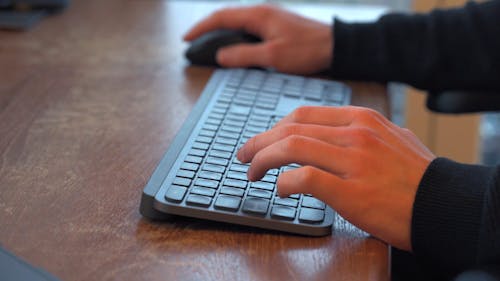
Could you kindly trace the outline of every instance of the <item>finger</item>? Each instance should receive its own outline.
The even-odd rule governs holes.
[[[254,44],[240,44],[227,47],[220,49],[217,54],[217,61],[221,66],[230,67],[249,67],[254,66],[267,67],[271,66],[271,61],[269,57],[268,46],[269,43],[258,43]]]
[[[342,202],[345,197],[345,194],[350,192],[351,187],[349,186],[347,181],[337,176],[311,166],[303,167],[288,171],[281,174],[280,175],[277,182],[277,192],[280,197],[287,197],[293,194],[311,194],[318,199],[333,207],[338,205],[338,201]]]
[[[244,7],[242,8],[228,8],[217,11],[201,21],[194,26],[184,35],[183,40],[190,41],[205,33],[213,30],[226,28],[227,29],[243,29],[248,32],[252,33],[256,35],[260,35],[260,24],[254,24],[259,15],[256,7]]]
[[[287,137],[294,136],[302,136],[315,139],[338,146],[347,146],[352,144],[352,129],[344,127],[333,127],[316,125],[294,124],[285,124],[285,125],[273,128],[250,139],[242,146],[237,155],[238,160],[244,163],[251,161],[255,154],[264,148]]]
[[[349,150],[314,139],[301,136],[291,136],[270,145],[261,150],[253,157],[248,173],[248,178],[252,181],[260,180],[269,169],[276,168],[293,163],[313,166],[334,174],[344,177],[351,162]]]
[[[286,116],[275,125],[280,126],[284,124],[292,123],[312,124],[330,126],[349,126],[354,124],[363,125],[376,129],[384,126],[387,127],[396,127],[393,123],[388,120],[381,114],[375,110],[363,107],[351,106],[331,107],[333,106],[304,106],[296,109],[290,114]]]
[[[356,114],[357,107],[351,106],[334,107],[328,106],[303,106],[294,110],[294,111],[283,118],[275,125],[276,127],[291,123],[310,124],[329,126],[348,126],[354,121]]]

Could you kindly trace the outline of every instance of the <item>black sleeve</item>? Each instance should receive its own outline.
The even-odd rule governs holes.
[[[444,158],[436,158],[428,167],[420,183],[414,202],[411,233],[413,252],[419,262],[430,268],[441,276],[448,279],[465,270],[478,269],[491,267],[500,269],[500,166],[495,168],[476,165],[461,164]]]
[[[427,14],[389,14],[382,17],[376,22],[348,24],[336,19],[333,28],[334,41],[333,60],[331,66],[331,74],[338,79],[365,80],[383,82],[394,81],[406,83],[418,88],[429,90],[485,90],[496,91],[500,90],[500,1],[496,0],[479,4],[471,2],[462,8],[446,10],[436,10]]]

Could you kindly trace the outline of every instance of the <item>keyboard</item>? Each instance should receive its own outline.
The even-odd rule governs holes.
[[[265,70],[243,69],[220,69],[215,71],[195,106],[144,189],[140,209],[144,216],[154,219],[167,219],[172,215],[177,215],[215,221],[219,221],[310,236],[330,235],[335,216],[334,210],[309,194],[294,194],[286,198],[277,197],[276,182],[281,172],[301,167],[295,163],[268,171],[260,181],[249,182],[246,173],[250,164],[240,163],[236,158],[237,151],[248,139],[271,128],[282,118],[296,108],[304,105],[341,106],[350,104],[351,89],[344,84],[337,82],[283,74]]]

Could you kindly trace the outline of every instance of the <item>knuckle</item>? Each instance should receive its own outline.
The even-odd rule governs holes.
[[[282,149],[285,153],[295,151],[299,149],[303,146],[305,141],[304,138],[296,135],[293,135],[286,137],[283,143],[282,148]]]
[[[416,138],[416,136],[413,131],[410,130],[406,128],[401,128],[401,130],[403,133],[404,134],[407,136],[414,138]]]
[[[380,113],[372,109],[368,108],[358,108],[357,111],[358,118],[362,121],[363,121],[369,124],[376,122],[376,121],[381,119],[382,117]]]
[[[294,110],[291,114],[292,120],[295,122],[299,123],[303,120],[307,120],[306,119],[310,114],[311,108],[306,106],[302,106]]]
[[[297,125],[293,124],[286,124],[279,129],[281,130],[280,133],[282,138],[284,138],[295,135],[298,135],[299,129]]]
[[[318,177],[317,172],[317,170],[311,166],[305,166],[300,168],[299,181],[302,184],[310,183],[311,182]]]
[[[360,128],[356,128],[352,130],[351,135],[353,142],[361,146],[369,146],[373,145],[378,138],[376,132],[372,129],[364,127]]]
[[[271,43],[266,44],[264,48],[265,58],[267,60],[267,64],[272,67],[274,67],[276,68],[279,63],[279,54],[280,50],[279,46],[275,43],[273,42],[269,42]]]
[[[254,137],[250,139],[245,143],[245,147],[247,148],[248,154],[251,154],[256,152],[257,150],[258,152],[257,137]]]
[[[261,18],[265,18],[269,17],[269,15],[273,13],[276,8],[273,5],[269,4],[260,4],[256,6],[255,7],[255,11]]]

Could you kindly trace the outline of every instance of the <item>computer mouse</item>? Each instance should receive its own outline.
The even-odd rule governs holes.
[[[216,61],[216,54],[218,49],[230,45],[242,43],[256,43],[261,42],[261,39],[255,36],[240,30],[218,29],[220,30],[211,31],[204,34],[191,42],[191,43],[185,54],[186,58],[193,64],[211,66],[219,66]]]

